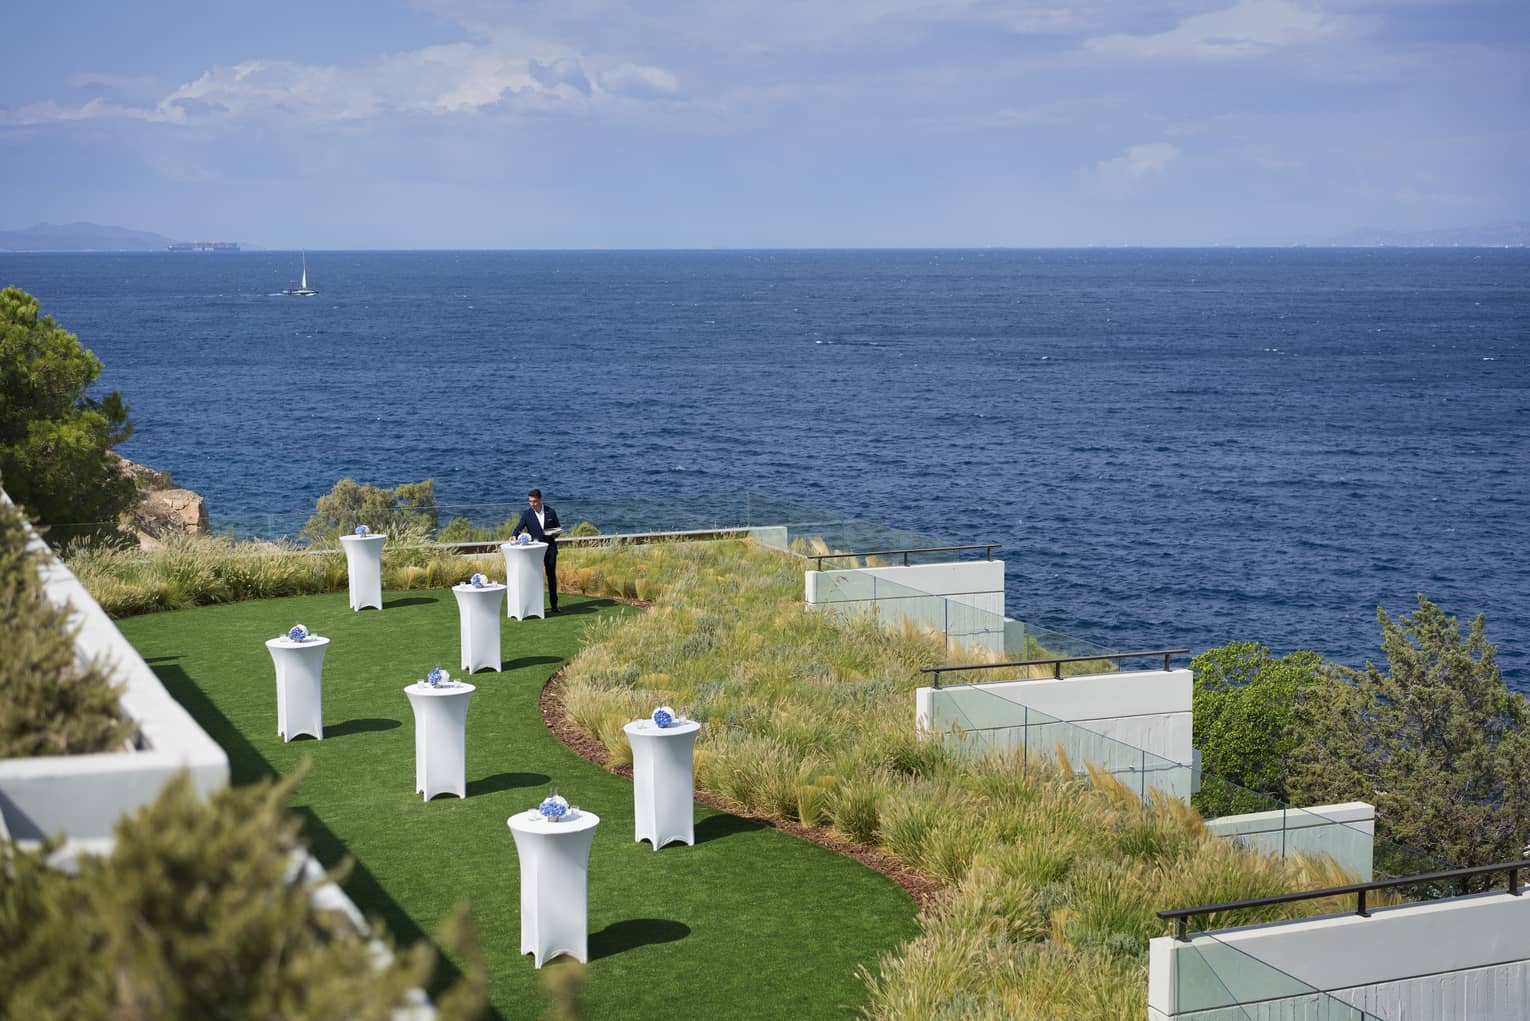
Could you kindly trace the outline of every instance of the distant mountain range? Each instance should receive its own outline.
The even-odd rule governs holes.
[[[0,250],[46,252],[112,251],[165,251],[173,239],[157,233],[138,231],[120,227],[78,222],[70,224],[56,224],[42,223],[18,230],[0,230]]]

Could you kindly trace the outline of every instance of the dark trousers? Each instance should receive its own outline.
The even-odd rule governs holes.
[[[544,554],[544,569],[547,591],[551,608],[556,610],[558,606],[558,595],[556,571],[557,567],[557,546],[550,542]]]

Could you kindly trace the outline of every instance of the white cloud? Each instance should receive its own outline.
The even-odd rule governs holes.
[[[1180,148],[1167,143],[1145,143],[1128,147],[1121,156],[1099,162],[1085,173],[1103,192],[1116,197],[1125,197],[1135,192],[1145,180],[1160,175],[1182,155]]]
[[[661,68],[627,64],[621,64],[601,74],[598,79],[601,89],[607,93],[642,99],[670,98],[678,93],[678,82],[673,74]]]
[[[128,119],[186,125],[267,117],[319,123],[366,119],[392,113],[455,115],[491,110],[509,104],[545,112],[566,109],[580,113],[606,96],[643,100],[673,98],[678,92],[677,77],[666,68],[618,61],[591,75],[586,63],[560,48],[541,44],[531,57],[501,44],[461,42],[396,53],[349,66],[301,64],[287,61],[256,59],[214,69],[140,104],[98,98],[79,105],[62,105],[53,100],[0,111],[0,125],[29,125],[108,118]]]
[[[1241,0],[1232,7],[1188,17],[1168,31],[1142,35],[1115,33],[1086,39],[1083,49],[1095,55],[1132,60],[1236,61],[1260,57],[1281,49],[1308,44],[1342,34],[1350,29],[1350,20],[1292,0]]]

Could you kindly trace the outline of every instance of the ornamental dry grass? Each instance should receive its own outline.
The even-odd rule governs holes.
[[[565,703],[574,722],[610,748],[618,765],[631,762],[620,724],[665,703],[706,724],[697,745],[696,784],[752,814],[830,828],[855,841],[883,847],[901,860],[940,879],[947,890],[924,919],[924,933],[864,975],[870,994],[866,1015],[886,1019],[972,1018],[1133,1019],[1146,1014],[1147,940],[1169,932],[1154,913],[1164,908],[1247,898],[1341,882],[1331,866],[1259,857],[1208,835],[1195,811],[1175,799],[1142,801],[1108,775],[1049,759],[994,755],[976,759],[915,735],[913,695],[922,667],[950,661],[939,636],[804,609],[801,561],[749,543],[723,542],[593,550],[580,572],[644,589],[656,602],[650,613],[592,627],[585,647],[565,671]],[[1295,905],[1288,912],[1312,913],[1324,906]]]
[[[348,583],[346,560],[338,545],[301,547],[286,542],[240,541],[221,536],[175,536],[153,551],[95,545],[72,548],[65,557],[70,568],[109,614],[117,618],[218,603],[343,591]],[[498,553],[466,557],[432,543],[424,531],[391,535],[383,553],[382,585],[388,591],[446,588],[481,573],[495,581],[505,581],[504,558]],[[638,573],[639,564],[604,549],[564,551],[560,564],[560,578],[566,588],[593,595],[646,600],[651,596],[653,581]],[[653,562],[663,563],[662,550]]]

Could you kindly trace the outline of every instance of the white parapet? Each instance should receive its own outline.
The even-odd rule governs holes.
[[[62,835],[85,842],[109,837],[118,818],[154,800],[165,782],[182,769],[189,771],[196,790],[204,796],[228,784],[229,766],[225,752],[171,695],[107,615],[64,564],[49,552],[41,574],[48,599],[70,610],[72,623],[79,628],[75,654],[81,663],[100,657],[120,690],[120,708],[138,727],[132,748],[96,754],[0,759],[0,813],[12,838],[27,841]],[[34,534],[33,548],[48,549]]]
[[[1166,671],[1130,671],[1049,679],[919,688],[916,693],[916,726],[921,733],[945,733],[956,727],[989,749],[1005,751],[1021,747],[1038,754],[1050,754],[1059,744],[1078,768],[1091,760],[1111,770],[1132,768],[1131,758],[1141,753],[1144,789],[1158,788],[1188,798],[1194,783],[1192,740],[1193,673],[1188,668]]]
[[[1259,852],[1284,857],[1293,854],[1325,855],[1331,858],[1357,882],[1369,882],[1373,877],[1374,828],[1375,807],[1362,801],[1339,804],[1269,811],[1221,817],[1205,821],[1208,831],[1228,839],[1233,839]]]
[[[1499,893],[1374,909],[1369,918],[1353,914],[1227,930],[1182,941],[1167,937],[1150,940],[1149,1018],[1158,1021],[1180,1018],[1208,1021],[1236,1018],[1251,1021],[1338,1016],[1321,1010],[1335,999],[1379,1018],[1417,1018],[1432,1021],[1521,1021],[1530,1016],[1530,897]]]
[[[852,612],[876,612],[882,621],[890,625],[910,624],[943,632],[950,641],[1001,652],[1004,646],[1004,561],[986,560],[805,572],[805,600],[809,606]]]

